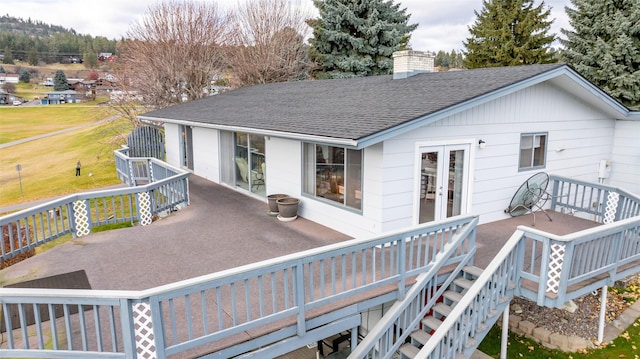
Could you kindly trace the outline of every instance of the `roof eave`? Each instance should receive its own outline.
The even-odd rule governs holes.
[[[253,128],[249,127],[223,125],[184,120],[152,117],[140,115],[137,117],[143,122],[149,121],[152,122],[161,122],[198,127],[214,129],[235,132],[244,132],[254,134],[290,139],[307,142],[321,143],[356,149],[356,148],[360,148],[357,140],[346,138],[339,138],[288,132]]]

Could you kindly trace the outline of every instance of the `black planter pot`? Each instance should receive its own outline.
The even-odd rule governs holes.
[[[279,213],[277,217],[280,221],[294,221],[297,217],[297,213],[299,205],[299,199],[291,197],[286,197],[277,200],[278,209]]]
[[[286,198],[289,196],[285,194],[273,194],[267,196],[268,200],[269,212],[269,214],[274,216],[278,215],[279,211],[277,203],[277,200],[282,198]]]

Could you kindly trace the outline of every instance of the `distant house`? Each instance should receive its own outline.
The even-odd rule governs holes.
[[[0,88],[0,105],[9,105],[14,104],[15,101],[23,102],[23,98],[20,96],[10,93],[6,92],[4,89]]]
[[[266,198],[268,194],[281,193],[300,198],[299,215],[355,237],[368,236],[462,214],[477,213],[483,223],[507,218],[505,209],[521,183],[539,171],[585,181],[604,183],[640,193],[640,112],[630,111],[567,65],[557,64],[505,67],[449,72],[429,72],[413,66],[425,60],[419,51],[404,51],[394,55],[394,75],[346,79],[289,82],[250,86],[140,115],[142,121],[165,123],[167,162],[253,197]],[[599,163],[609,164],[610,172],[599,170]]]
[[[11,83],[15,84],[19,83],[19,75],[14,75],[6,74],[2,73],[4,74],[0,74],[0,85],[7,83]]]
[[[65,91],[47,92],[45,97],[40,100],[42,105],[54,105],[68,103],[78,103],[81,101],[76,91],[74,90],[67,90]]]

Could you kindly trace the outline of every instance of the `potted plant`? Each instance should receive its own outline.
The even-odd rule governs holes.
[[[269,215],[275,216],[278,215],[279,211],[277,201],[279,199],[288,197],[288,195],[284,194],[273,194],[267,196],[268,200],[269,211]]]
[[[299,199],[291,197],[284,197],[286,198],[281,198],[277,200],[278,209],[279,213],[277,217],[280,221],[292,221],[297,218],[297,214],[299,203]]]

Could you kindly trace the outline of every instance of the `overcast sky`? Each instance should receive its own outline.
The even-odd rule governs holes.
[[[95,36],[104,36],[110,39],[118,39],[126,33],[132,23],[136,22],[147,10],[149,6],[159,0],[110,0],[106,1],[84,0],[2,0],[1,13],[25,19],[39,20],[49,24],[72,28],[79,33]],[[412,35],[411,43],[413,50],[446,51],[463,49],[463,41],[469,36],[468,29],[475,19],[474,10],[480,11],[482,7],[482,0],[401,0],[401,7],[407,8],[407,13],[411,14],[410,22],[420,25]],[[555,20],[550,32],[560,35],[560,28],[570,28],[564,6],[570,6],[570,0],[546,0],[545,4],[551,8],[551,18]],[[311,0],[291,0],[309,9],[313,14],[317,14]],[[219,5],[232,6],[240,0],[198,0],[202,1],[217,1]]]

